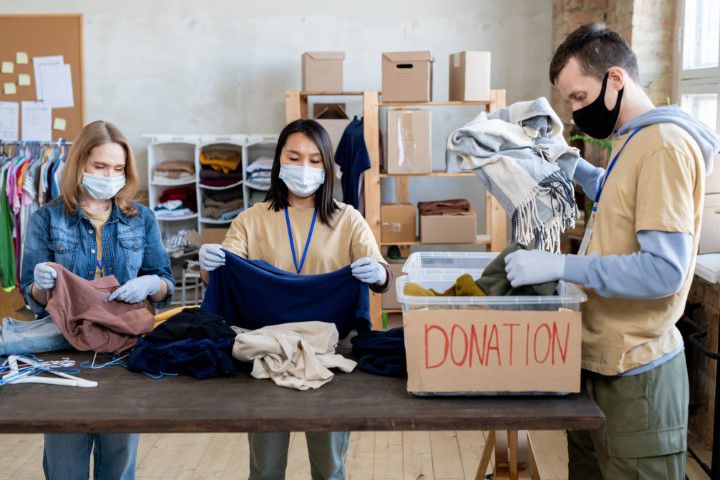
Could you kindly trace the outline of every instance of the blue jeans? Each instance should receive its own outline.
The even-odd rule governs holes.
[[[98,434],[44,434],[45,443],[44,447],[43,466],[46,480],[87,480],[89,476],[89,462],[92,450],[94,458],[94,480],[133,480],[135,476],[136,455],[139,438],[139,434],[114,433],[102,433]]]
[[[311,476],[313,480],[345,480],[345,469],[344,462],[349,444],[350,432],[305,432],[311,469]],[[289,444],[289,432],[281,432],[277,433],[248,433],[250,449],[250,471],[249,480],[283,480],[285,476]]]
[[[41,319],[30,321],[23,321],[8,317],[3,319],[0,329],[0,354],[12,354],[21,355],[31,353],[40,353],[73,348],[65,339],[57,326],[52,320],[50,316]]]

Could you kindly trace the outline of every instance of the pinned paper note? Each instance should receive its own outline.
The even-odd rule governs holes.
[[[0,139],[7,141],[18,141],[19,117],[19,104],[16,102],[0,102]]]
[[[42,85],[43,83],[43,79],[40,73],[40,68],[45,65],[60,65],[64,64],[64,58],[61,54],[57,56],[39,57],[33,57],[33,61],[35,77],[36,94],[36,98],[39,100],[43,99],[42,95],[43,93]]]
[[[67,108],[74,107],[74,103],[70,64],[52,65],[42,65],[39,69],[42,80],[42,99],[45,105],[51,108]]]
[[[50,141],[52,134],[51,126],[52,120],[52,109],[43,104],[43,102],[23,101],[21,108],[21,116],[22,140],[27,141]]]
[[[28,64],[28,56],[27,52],[16,52],[16,63],[19,64]]]
[[[55,130],[65,131],[66,127],[66,120],[63,118],[59,118],[59,117],[54,119],[53,128]]]
[[[0,69],[0,73],[7,74],[12,74],[14,71],[14,66],[13,62],[7,61],[3,61]]]
[[[4,83],[4,94],[7,95],[15,95],[17,92],[16,84],[12,82],[8,82]]]
[[[18,77],[18,85],[21,86],[27,86],[31,85],[31,78],[29,74],[20,74]]]

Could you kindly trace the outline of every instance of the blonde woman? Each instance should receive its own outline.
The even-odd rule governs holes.
[[[22,267],[22,287],[26,302],[39,318],[47,315],[48,292],[54,287],[57,273],[47,262],[55,262],[87,280],[92,280],[105,275],[114,275],[122,286],[107,299],[132,303],[150,300],[158,309],[169,303],[174,287],[169,258],[163,246],[157,222],[151,210],[132,201],[139,180],[134,155],[125,136],[110,122],[96,121],[84,127],[71,148],[64,170],[61,195],[34,213],[29,221]],[[46,434],[43,463],[46,479],[88,479],[90,454],[94,449],[94,479],[134,479],[138,434],[101,434]]]

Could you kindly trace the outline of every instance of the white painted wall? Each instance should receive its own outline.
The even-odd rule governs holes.
[[[381,51],[431,50],[435,57],[433,98],[446,100],[448,92],[448,54],[465,49],[492,51],[492,88],[507,88],[509,102],[550,94],[546,68],[551,56],[552,0],[357,0],[266,0],[262,1],[214,0],[88,0],[66,1],[42,0],[2,0],[0,13],[84,13],[86,121],[102,119],[114,122],[128,135],[137,153],[143,178],[146,172],[146,141],[140,136],[144,133],[277,133],[284,123],[284,90],[300,87],[300,55],[307,50],[345,50],[345,90],[381,89]],[[474,178],[419,180],[411,182],[412,201],[434,198],[466,196],[480,209],[484,203]],[[436,169],[444,162],[444,141],[448,132],[473,116],[473,109],[435,110],[433,139]]]

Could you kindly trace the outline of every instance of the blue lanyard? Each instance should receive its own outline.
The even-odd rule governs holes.
[[[611,172],[613,169],[620,155],[625,147],[634,136],[639,132],[641,128],[637,128],[637,129],[633,131],[625,141],[610,163],[606,172],[601,181],[595,200],[592,210],[595,212],[597,211],[597,207],[603,190]]]
[[[317,216],[317,210],[314,211],[310,228],[302,256],[299,266],[298,265],[292,232],[291,229],[291,225],[287,208],[286,207],[285,214],[286,222],[290,245],[293,260],[297,273],[300,274],[304,265],[309,245],[312,237]]]

